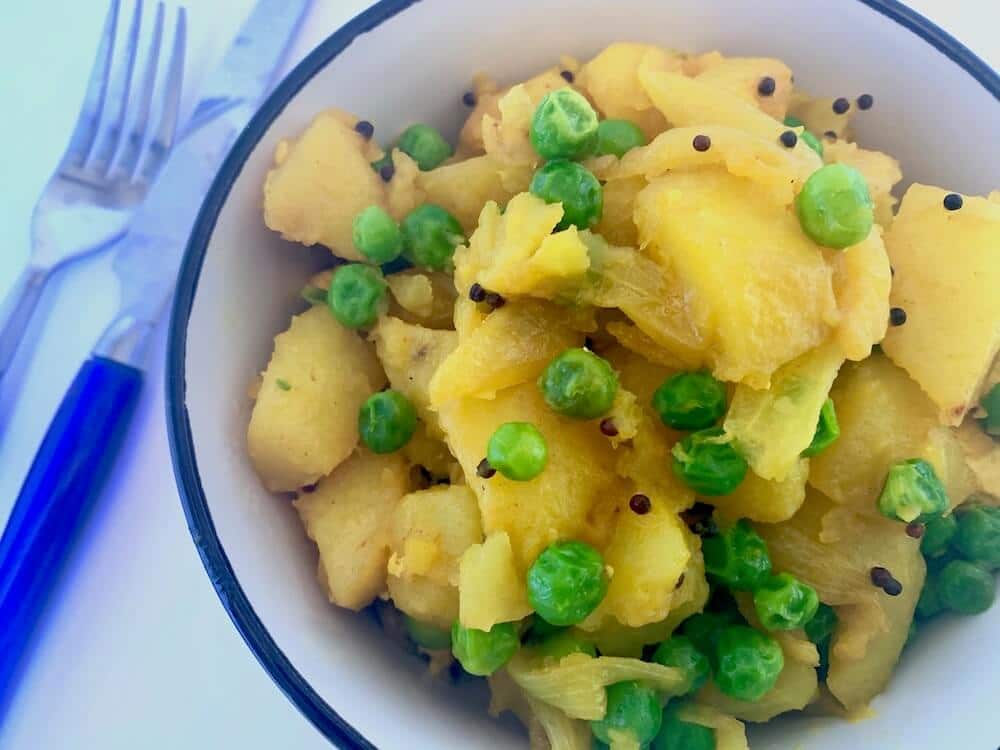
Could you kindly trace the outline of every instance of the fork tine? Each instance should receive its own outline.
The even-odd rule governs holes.
[[[180,5],[178,11],[169,66],[163,94],[163,103],[158,128],[146,151],[141,170],[140,179],[149,182],[153,181],[163,164],[172,147],[177,128],[184,70],[186,43],[186,9]]]
[[[151,104],[156,82],[159,54],[162,40],[165,10],[164,4],[161,0],[157,5],[153,34],[140,92],[140,98],[129,135],[125,140],[122,151],[115,166],[116,170],[128,176],[134,175],[146,138],[150,116]]]
[[[96,151],[84,168],[102,175],[107,173],[119,147],[128,110],[131,85],[137,57],[143,5],[143,0],[136,0],[133,11],[127,38],[124,63],[116,67],[112,74],[108,91],[106,106],[110,107],[99,135]]]
[[[73,166],[81,166],[86,160],[95,142],[106,99],[109,76],[114,48],[115,37],[120,8],[120,0],[111,0],[85,94],[83,104],[63,159],[64,163]]]

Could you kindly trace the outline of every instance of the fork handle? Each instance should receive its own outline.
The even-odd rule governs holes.
[[[49,277],[49,270],[29,266],[19,276],[0,309],[0,383],[12,362]]]
[[[141,391],[143,371],[110,359],[94,356],[82,365],[49,427],[18,496],[0,542],[0,715],[3,724],[3,706],[9,703],[22,660],[74,540],[94,502],[122,444]]]

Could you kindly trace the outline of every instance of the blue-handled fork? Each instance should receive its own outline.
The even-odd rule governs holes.
[[[176,139],[186,42],[186,21],[184,8],[177,9],[165,72],[160,64],[166,22],[163,2],[156,5],[152,31],[144,50],[140,50],[144,0],[137,0],[127,24],[122,24],[121,0],[111,1],[84,100],[66,151],[35,206],[31,224],[32,250],[28,264],[15,283],[0,309],[0,385],[9,368],[51,274],[63,265],[106,247],[123,234],[136,207],[142,203],[171,150]],[[124,29],[124,43],[116,44],[119,27]],[[142,57],[145,61],[141,75],[136,75]]]

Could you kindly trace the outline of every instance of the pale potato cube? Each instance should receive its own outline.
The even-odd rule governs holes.
[[[516,563],[507,532],[500,531],[489,535],[483,543],[470,546],[461,557],[459,576],[459,618],[463,626],[488,631],[497,623],[518,621],[530,614],[532,609],[528,601],[525,580]]]
[[[357,413],[365,399],[384,385],[385,377],[372,348],[354,332],[341,326],[324,306],[315,306],[292,319],[290,328],[275,338],[274,351],[263,376],[248,428],[248,452],[257,472],[268,489],[274,491],[293,491],[328,474],[352,453],[358,443]]]
[[[966,196],[960,210],[949,211],[942,206],[947,190],[914,183],[905,194],[900,210],[884,241],[896,273],[890,298],[892,306],[902,308],[908,316],[905,325],[889,328],[882,345],[887,355],[910,374],[938,407],[941,424],[957,426],[975,404],[979,389],[1000,349],[1000,268],[996,257],[1000,239],[1000,204],[980,197]]]
[[[376,455],[361,448],[311,491],[300,493],[294,503],[308,535],[317,545],[319,552],[319,576],[332,603],[342,607],[359,610],[371,603],[386,588],[386,566],[389,558],[390,526],[398,503],[408,490],[407,464],[399,454]]]
[[[850,138],[850,122],[857,110],[854,102],[850,102],[850,107],[844,112],[838,115],[833,109],[834,97],[814,97],[796,88],[793,92],[789,107],[789,114],[801,120],[807,129],[818,137],[823,139],[825,145],[839,139]],[[833,134],[833,138],[828,137],[829,132]]]
[[[418,180],[422,173],[414,159],[397,148],[391,151],[394,170],[392,178],[386,187],[387,210],[394,219],[400,221],[410,212],[426,201],[425,194]]]
[[[985,434],[978,423],[968,420],[956,430],[956,436],[968,466],[974,476],[979,490],[992,497],[994,503],[1000,502],[1000,446],[992,438]]]
[[[751,180],[735,177],[716,167],[687,173],[677,172],[655,179],[636,199],[636,220],[646,252],[662,266],[673,270],[681,281],[691,318],[704,339],[717,378],[766,389],[775,370],[823,342],[839,319],[832,287],[832,275],[821,250],[804,235],[795,216],[763,194]]]
[[[280,145],[275,167],[268,173],[264,188],[264,219],[267,226],[287,239],[308,245],[323,244],[335,255],[350,260],[363,260],[352,239],[352,224],[355,216],[370,205],[387,206],[383,181],[370,165],[372,159],[371,144],[354,130],[352,120],[335,111],[327,111],[319,114],[299,138]]]
[[[459,613],[459,560],[469,547],[482,541],[482,529],[475,497],[468,487],[460,485],[434,487],[408,494],[400,500],[391,526],[391,556],[388,563],[388,591],[397,608],[418,620],[449,629]]]

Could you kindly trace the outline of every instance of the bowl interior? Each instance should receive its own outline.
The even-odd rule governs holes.
[[[803,88],[832,95],[874,94],[876,106],[855,120],[859,141],[900,158],[907,181],[929,182],[976,194],[992,189],[1000,172],[1000,152],[992,147],[1000,122],[996,96],[921,36],[889,16],[881,2],[843,1],[833,13],[828,3],[776,0],[740,1],[577,0],[572,4],[542,0],[471,3],[425,0],[405,8],[405,2],[385,4],[368,18],[399,10],[324,63],[353,33],[345,29],[304,64],[319,69],[299,90],[287,81],[274,95],[288,102],[272,122],[259,117],[255,131],[232,158],[245,161],[223,199],[206,247],[192,246],[174,329],[183,329],[191,296],[186,345],[171,364],[173,378],[182,377],[195,461],[181,461],[181,483],[189,504],[209,512],[215,528],[196,520],[194,537],[206,550],[220,544],[236,576],[233,582],[220,568],[213,571],[226,604],[245,596],[261,625],[315,694],[372,743],[380,747],[523,747],[524,740],[515,729],[486,719],[484,695],[427,680],[421,663],[384,639],[371,619],[333,609],[315,582],[316,556],[287,501],[263,491],[245,455],[245,433],[251,404],[246,390],[269,357],[272,338],[303,305],[296,296],[306,277],[329,256],[283,242],[262,225],[260,189],[278,139],[298,133],[321,108],[334,105],[371,119],[386,140],[413,121],[431,122],[454,136],[466,114],[459,99],[474,72],[487,71],[502,81],[515,81],[555,62],[562,52],[585,58],[613,40],[651,41],[675,48],[783,58]],[[921,633],[910,647],[889,691],[875,702],[873,719],[855,724],[816,718],[788,719],[753,731],[755,750],[804,746],[817,750],[845,747],[996,747],[993,701],[1000,683],[1000,651],[981,647],[1000,624],[1000,607],[961,622],[943,621]],[[250,644],[270,669],[278,655],[260,642]],[[197,252],[205,249],[199,276]],[[237,619],[254,618],[242,608]]]

